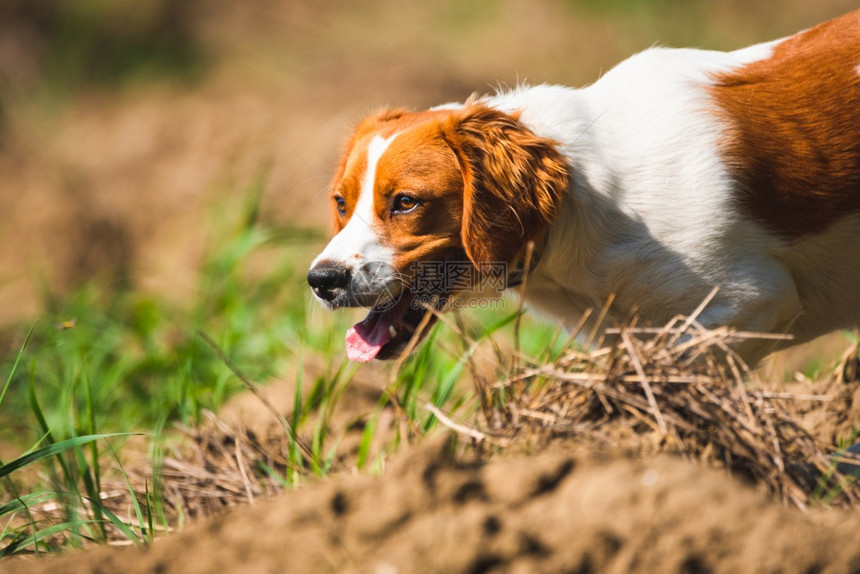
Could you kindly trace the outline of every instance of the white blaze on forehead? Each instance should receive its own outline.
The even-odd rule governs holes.
[[[367,169],[363,179],[359,196],[353,215],[349,223],[353,223],[356,217],[360,217],[369,225],[372,220],[374,214],[373,209],[376,173],[379,160],[396,136],[396,134],[385,140],[380,136],[375,136],[368,147],[367,154]]]
[[[334,237],[323,251],[314,261],[312,266],[323,260],[346,263],[356,271],[358,266],[366,262],[380,262],[389,263],[394,259],[391,249],[380,244],[379,236],[374,227],[374,202],[376,174],[378,162],[397,134],[386,139],[379,136],[374,136],[367,149],[367,167],[362,181],[358,199],[352,215],[346,226]]]

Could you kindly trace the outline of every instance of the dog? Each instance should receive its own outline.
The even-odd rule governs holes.
[[[789,37],[729,52],[653,47],[622,62],[591,85],[580,89],[549,85],[524,86],[423,111],[383,110],[360,121],[348,141],[330,188],[335,235],[312,264],[307,279],[315,296],[328,308],[367,306],[369,315],[346,333],[347,356],[358,361],[399,357],[420,325],[426,328],[438,311],[469,298],[490,280],[501,290],[526,282],[523,294],[528,306],[573,327],[590,307],[599,309],[613,296],[610,316],[622,321],[635,312],[640,324],[663,325],[676,315],[691,313],[716,286],[719,290],[697,318],[706,327],[728,326],[742,331],[791,334],[788,344],[747,339],[734,349],[753,364],[777,347],[804,342],[836,329],[856,326],[860,319],[860,14],[858,10]]]

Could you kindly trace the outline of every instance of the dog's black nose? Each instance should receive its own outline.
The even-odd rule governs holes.
[[[348,267],[342,264],[330,261],[321,261],[310,270],[307,276],[307,280],[313,291],[317,297],[330,303],[339,297],[345,294],[351,280],[351,273]]]

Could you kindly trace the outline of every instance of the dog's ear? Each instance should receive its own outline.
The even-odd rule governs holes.
[[[463,215],[461,237],[466,254],[479,270],[498,262],[509,264],[522,252],[528,242],[539,237],[556,217],[568,188],[568,167],[553,141],[537,136],[520,123],[517,115],[507,114],[480,104],[474,104],[454,113],[445,132],[446,139],[458,158],[464,179]]]

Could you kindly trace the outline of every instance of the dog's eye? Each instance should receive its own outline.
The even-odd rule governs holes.
[[[335,199],[337,211],[340,215],[346,215],[347,208],[345,198],[337,196]]]
[[[400,194],[394,198],[392,212],[401,213],[407,213],[412,211],[421,203],[415,198],[405,194]]]

